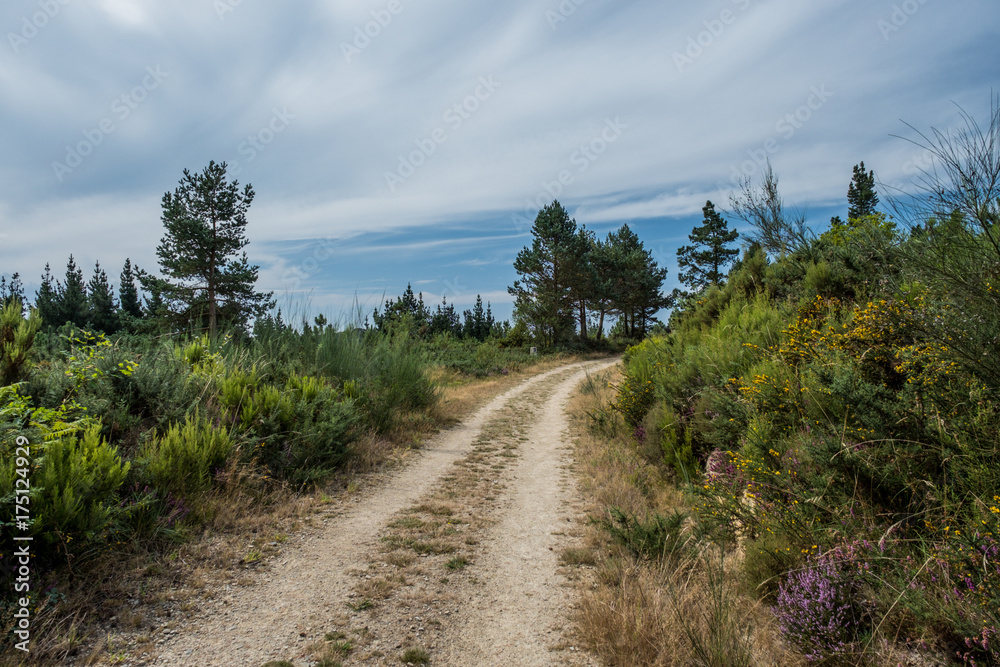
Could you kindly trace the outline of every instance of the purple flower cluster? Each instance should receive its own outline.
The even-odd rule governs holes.
[[[993,625],[982,629],[978,636],[964,640],[966,645],[971,650],[961,656],[964,660],[965,664],[971,667],[978,667],[979,663],[975,659],[974,655],[984,656],[989,661],[982,664],[1000,664],[1000,630]]]
[[[791,572],[786,582],[780,585],[775,613],[782,633],[801,650],[811,662],[848,652],[868,616],[866,604],[861,595],[861,583],[852,570],[837,563],[844,554],[828,552],[808,560],[806,569]]]

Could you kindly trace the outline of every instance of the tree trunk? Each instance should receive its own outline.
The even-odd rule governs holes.
[[[216,265],[217,237],[217,221],[213,205],[212,218],[212,246],[210,251],[209,264],[208,294],[209,322],[209,336],[211,340],[215,340],[216,324],[216,285],[215,281]]]
[[[579,304],[580,335],[582,340],[585,341],[588,339],[588,334],[586,320],[586,307],[585,302],[581,300]]]

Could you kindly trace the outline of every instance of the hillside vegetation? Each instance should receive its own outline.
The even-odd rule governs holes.
[[[700,555],[686,566],[708,573],[720,562],[756,611],[732,622],[724,652],[701,655],[699,664],[784,663],[783,659],[739,639],[753,636],[753,618],[775,622],[782,640],[808,660],[836,664],[907,664],[917,653],[975,665],[1000,664],[1000,368],[996,354],[1000,323],[1000,117],[995,110],[990,128],[982,130],[972,121],[957,137],[932,136],[927,142],[940,164],[919,196],[895,204],[892,216],[874,211],[877,200],[862,166],[851,185],[852,214],[818,237],[784,216],[772,172],[758,190],[748,185],[733,207],[752,224],[751,243],[725,278],[687,296],[673,315],[670,334],[645,341],[627,351],[612,407],[634,443],[686,493],[688,514],[684,524],[661,514],[609,522],[626,544],[649,543],[648,533],[660,534],[653,560],[675,559],[679,550]],[[601,413],[604,432],[614,431],[607,414]]]

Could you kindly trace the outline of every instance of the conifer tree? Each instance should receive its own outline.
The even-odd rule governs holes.
[[[520,277],[507,291],[515,298],[515,314],[534,328],[536,334],[543,343],[550,345],[565,341],[574,330],[574,300],[571,288],[577,247],[577,225],[557,200],[539,212],[531,231],[534,238],[531,246],[523,248],[516,257],[514,267]]]
[[[689,236],[692,245],[680,247],[677,251],[679,272],[678,279],[694,291],[698,291],[712,284],[720,284],[725,274],[723,269],[737,259],[739,249],[728,247],[740,236],[736,230],[730,230],[726,220],[716,212],[714,204],[708,200],[703,208],[704,219],[702,225],[694,228]]]
[[[875,214],[879,199],[875,189],[875,180],[874,171],[869,171],[866,175],[864,161],[853,167],[853,176],[848,191],[848,201],[849,205],[848,220],[858,219]]]
[[[668,272],[661,268],[633,231],[625,224],[618,230],[609,234],[607,241],[611,255],[609,266],[612,272],[610,282],[607,287],[610,297],[610,310],[622,320],[620,328],[628,338],[642,338],[655,321],[655,313],[669,304],[669,300],[662,292],[662,285]]]
[[[119,329],[134,329],[136,320],[141,319],[143,314],[138,290],[135,284],[137,273],[128,257],[120,275],[119,288],[118,309]]]
[[[86,328],[88,321],[88,304],[86,288],[82,270],[76,264],[72,253],[68,260],[64,284],[57,282],[57,321],[59,325],[69,323],[80,328]]]
[[[100,266],[99,261],[95,265],[94,274],[88,285],[88,299],[89,321],[88,326],[100,332],[108,334],[113,333],[118,330],[118,319],[116,313],[117,303],[116,305],[113,289],[108,280],[106,273]]]
[[[571,298],[577,313],[580,336],[582,340],[588,340],[587,313],[588,305],[598,287],[598,278],[593,258],[596,242],[594,233],[582,226],[577,232],[570,249],[569,283]]]
[[[56,282],[52,276],[50,265],[46,263],[40,286],[36,293],[34,305],[38,312],[44,326],[57,326],[62,323],[58,321],[59,315],[58,290],[57,292]]]
[[[442,304],[438,305],[434,314],[430,320],[429,332],[432,334],[445,333],[452,333],[456,335],[460,335],[462,329],[459,317],[454,308],[453,304],[448,304],[446,296],[442,298]]]
[[[199,175],[186,170],[175,191],[165,193],[162,202],[162,220],[166,232],[156,250],[161,269],[166,278],[154,278],[143,273],[144,287],[163,301],[176,325],[205,328],[212,337],[221,323],[245,327],[251,318],[261,316],[274,306],[273,293],[254,292],[259,267],[250,264],[244,249],[249,242],[245,235],[248,210],[254,198],[253,188],[247,184],[241,192],[237,181],[228,182],[226,175],[227,164],[211,162]]]
[[[477,299],[475,305],[471,311],[465,311],[464,315],[465,319],[464,332],[465,337],[471,337],[481,342],[485,340],[489,334],[490,330],[490,326],[482,302],[481,295],[477,295]]]
[[[493,315],[491,310],[491,306],[490,302],[487,302],[486,315],[486,325],[487,337],[493,333],[496,326],[496,322]]]
[[[613,291],[617,273],[620,269],[609,235],[609,240],[603,241],[596,239],[590,254],[590,261],[593,268],[594,281],[589,303],[590,310],[597,313],[597,327],[596,338],[599,342],[604,336],[605,319],[612,309]]]

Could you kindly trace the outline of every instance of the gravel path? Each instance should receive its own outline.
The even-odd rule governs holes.
[[[271,660],[288,660],[297,666],[314,665],[325,656],[330,664],[400,664],[404,650],[426,651],[432,665],[516,665],[593,664],[589,658],[576,651],[565,635],[568,611],[576,599],[571,578],[558,562],[561,551],[575,543],[583,518],[577,510],[564,405],[585,374],[610,366],[612,361],[574,363],[536,376],[490,402],[462,424],[429,440],[413,461],[376,488],[356,494],[354,501],[323,516],[322,527],[286,546],[281,557],[257,573],[251,585],[209,592],[202,604],[157,638],[157,654],[146,665],[262,665]]]

